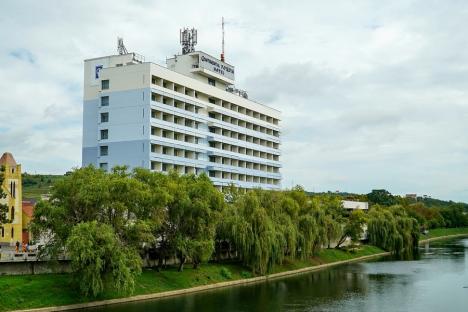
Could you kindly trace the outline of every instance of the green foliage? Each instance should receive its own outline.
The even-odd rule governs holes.
[[[419,225],[416,219],[409,217],[403,207],[399,206],[384,207],[374,206],[369,213],[368,230],[369,242],[374,245],[398,255],[404,252],[408,253],[412,252],[413,248],[417,246],[419,241]]]
[[[445,223],[446,227],[461,227],[468,226],[468,215],[465,213],[463,204],[454,204],[450,206],[445,208],[440,209],[440,213],[442,216]]]
[[[368,194],[367,193],[367,198],[370,203],[373,204],[385,206],[390,206],[395,205],[398,203],[396,197],[386,190],[380,189],[382,190],[372,190],[372,192]]]
[[[353,243],[358,242],[361,238],[364,232],[364,227],[367,222],[367,217],[365,213],[361,210],[353,210],[349,215],[349,216],[345,222],[341,237],[337,244],[337,248],[349,237]]]
[[[126,246],[120,242],[111,226],[107,224],[101,224],[93,221],[91,222],[81,223],[74,226],[67,240],[67,250],[72,262],[72,268],[76,275],[80,290],[86,296],[93,296],[95,297],[110,288],[122,293],[129,293],[134,290],[135,276],[141,272],[141,260],[135,249]]]
[[[221,276],[226,279],[232,279],[232,274],[230,270],[225,267],[222,267],[220,271]]]

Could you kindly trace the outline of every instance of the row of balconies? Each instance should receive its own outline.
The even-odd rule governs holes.
[[[156,144],[152,144],[151,147],[151,152],[165,155],[179,157],[196,160],[198,157],[199,153],[194,151],[166,146]]]
[[[213,163],[242,168],[253,170],[258,170],[271,173],[279,173],[279,167],[253,162],[245,161],[232,158],[213,155],[209,156],[209,161]]]
[[[173,140],[175,140],[193,144],[198,144],[198,137],[192,135],[165,129],[154,127],[151,128],[151,133],[152,135],[166,138]]]
[[[279,185],[280,181],[280,179],[276,179],[256,176],[237,173],[225,172],[227,171],[210,170],[209,173],[209,177],[213,178],[229,180],[245,182],[257,183],[262,184]]]
[[[152,76],[152,84],[183,94],[189,96],[204,100],[222,107],[244,115],[252,117],[275,125],[279,125],[279,120],[275,118],[233,103],[228,102],[194,90],[195,89],[189,88],[184,86],[156,76]]]
[[[279,149],[279,143],[275,142],[248,135],[234,131],[214,126],[210,126],[208,130],[212,133],[220,135],[234,139],[244,141],[251,143],[260,145],[271,148],[278,149]]]
[[[155,93],[152,93],[152,101],[160,102],[161,103],[190,112],[198,114],[200,109],[201,108],[193,104],[178,100],[171,97],[166,96]]]
[[[255,124],[249,122],[241,119],[236,118],[217,112],[212,111],[208,113],[209,117],[217,120],[237,126],[269,135],[276,136],[274,137],[279,137],[279,131],[275,130]]]
[[[224,136],[233,139],[238,140],[245,141],[249,143],[260,145],[266,147],[275,149],[279,149],[279,143],[270,141],[268,140],[230,130],[221,128],[222,127],[211,126],[208,130],[212,133]],[[201,122],[195,120],[191,118],[183,117],[153,109],[151,113],[152,118],[158,119],[167,122],[176,124],[182,126],[198,129]]]
[[[191,128],[198,129],[199,122],[192,119],[171,114],[155,110],[152,110],[152,118],[158,119],[163,121],[172,123]]]
[[[257,150],[231,144],[215,141],[210,141],[209,144],[210,147],[222,150],[245,155],[255,157],[262,158],[275,161],[279,161],[279,155],[277,155]]]
[[[177,171],[181,174],[199,174],[204,171],[203,169],[194,167],[192,166],[181,165],[156,161],[151,161],[151,170],[157,171],[160,172],[167,172],[173,170]]]

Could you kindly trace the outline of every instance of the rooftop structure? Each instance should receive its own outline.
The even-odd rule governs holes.
[[[366,210],[366,212],[369,208],[368,202],[363,202],[346,200],[342,200],[343,208],[347,210]]]

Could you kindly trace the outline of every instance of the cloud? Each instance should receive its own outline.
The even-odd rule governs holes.
[[[468,4],[462,1],[447,3],[436,1],[393,1],[386,3],[371,1],[348,2],[322,1],[227,2],[204,0],[198,3],[141,1],[82,1],[59,4],[47,1],[2,2],[0,10],[10,13],[0,18],[0,151],[10,150],[27,171],[62,173],[81,163],[82,87],[83,59],[115,53],[116,36],[123,36],[128,49],[145,55],[147,60],[163,64],[166,57],[179,52],[178,31],[183,26],[198,27],[198,49],[218,56],[221,48],[221,15],[226,19],[226,60],[236,66],[236,79],[238,87],[248,90],[250,98],[275,107],[283,111],[282,130],[283,187],[299,184],[316,191],[337,190],[367,193],[373,188],[386,188],[395,193],[420,193],[442,198],[468,201],[468,177],[465,172],[468,167],[468,140],[464,134],[468,132],[468,54],[468,43],[463,32],[468,23],[461,12],[468,10]]]

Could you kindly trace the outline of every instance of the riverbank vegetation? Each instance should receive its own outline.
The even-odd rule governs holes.
[[[118,298],[124,296],[110,287],[95,297],[91,296],[77,296],[76,285],[69,274],[44,274],[40,275],[0,276],[0,291],[2,295],[0,302],[0,311],[67,305],[92,301]],[[141,295],[188,288],[228,281],[240,280],[253,277],[250,268],[243,266],[238,261],[229,261],[224,263],[209,262],[195,269],[191,266],[185,268],[183,272],[178,272],[178,266],[167,266],[164,270],[150,269],[143,269],[141,273],[135,277],[133,295]],[[289,271],[339,261],[355,259],[364,256],[379,254],[382,250],[372,246],[362,246],[362,247],[350,250],[342,249],[323,249],[314,257],[304,260],[287,260],[280,266],[275,266],[273,273]]]
[[[125,167],[117,167],[110,173],[90,167],[75,170],[56,182],[52,188],[50,200],[39,202],[35,210],[32,228],[36,237],[47,237],[47,245],[41,250],[42,255],[53,259],[65,252],[71,259],[75,277],[73,285],[85,296],[97,298],[105,293],[114,292],[124,295],[137,291],[143,261],[154,264],[156,271],[165,272],[175,260],[180,275],[186,269],[185,264],[190,263],[195,270],[206,266],[207,261],[221,263],[236,261],[251,275],[264,275],[289,265],[310,264],[311,259],[324,258],[324,252],[349,240],[353,245],[363,239],[364,229],[367,224],[369,242],[382,249],[397,254],[411,250],[418,244],[420,225],[411,205],[402,205],[386,194],[370,194],[369,198],[379,198],[384,195],[384,199],[375,203],[368,214],[361,211],[347,212],[342,207],[340,197],[333,194],[308,195],[301,187],[283,191],[252,190],[244,193],[232,187],[222,193],[217,190],[206,175],[180,175],[175,172],[164,174],[137,168],[129,173]],[[337,249],[337,255],[343,255]]]

